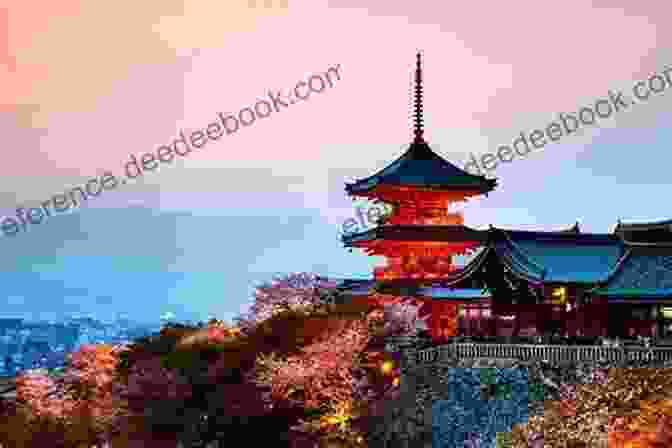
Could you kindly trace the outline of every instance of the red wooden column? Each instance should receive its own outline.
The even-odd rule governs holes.
[[[432,314],[431,313],[430,323],[432,339],[437,343],[446,343],[448,337],[452,337],[457,335],[458,302],[438,301],[433,301],[431,304]]]

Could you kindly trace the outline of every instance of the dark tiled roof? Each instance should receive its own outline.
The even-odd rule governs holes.
[[[499,258],[514,272],[525,278],[542,280],[546,282],[571,283],[597,283],[608,278],[623,258],[625,250],[621,241],[612,235],[514,231],[506,232],[495,232],[492,243]]]
[[[672,297],[672,247],[647,247],[631,246],[630,253],[619,268],[603,287],[597,289],[593,292],[599,295],[629,297],[641,296],[646,297]]]
[[[564,232],[507,231],[493,228],[488,231],[480,231],[461,226],[454,226],[449,230],[436,226],[379,226],[378,228],[344,238],[346,246],[353,246],[359,243],[378,239],[412,241],[481,241],[489,250],[484,250],[463,269],[452,274],[450,278],[442,279],[443,287],[452,287],[465,280],[478,269],[487,255],[492,252],[515,274],[522,278],[535,282],[574,283],[597,283],[606,281],[625,258],[626,247],[621,239],[611,234],[579,234]]]
[[[625,224],[621,222],[618,223],[616,227],[616,231],[646,230],[651,229],[668,229],[668,230],[672,228],[672,219],[667,219],[669,220],[664,220],[652,222],[634,223]]]
[[[614,230],[614,234],[621,238],[626,242],[633,243],[662,244],[672,244],[672,220],[654,222],[625,224],[619,222]]]
[[[346,191],[350,195],[372,191],[377,185],[385,185],[419,187],[431,188],[439,190],[460,190],[477,191],[481,193],[486,193],[493,190],[497,184],[496,179],[488,179],[483,176],[473,175],[457,167],[444,159],[431,150],[425,141],[413,142],[405,153],[385,168],[370,177],[359,180],[351,184],[346,184]]]
[[[560,233],[566,233],[579,234],[581,233],[580,228],[578,221],[570,228],[565,230],[560,231]]]
[[[384,293],[390,292],[399,293],[403,295],[416,295],[424,288],[425,291],[435,290],[437,295],[447,289],[459,289],[464,290],[473,288],[466,286],[472,275],[478,271],[488,258],[491,250],[487,248],[483,250],[466,265],[459,269],[452,272],[449,276],[439,279],[403,279],[380,281],[373,279],[360,280],[358,279],[343,279],[336,288],[341,292],[350,295],[367,295],[376,291]],[[473,292],[469,292],[470,298]]]
[[[517,242],[522,241],[535,241],[544,242],[567,243],[572,246],[584,244],[593,245],[597,244],[614,245],[621,245],[621,239],[612,234],[584,233],[576,233],[573,228],[568,230],[556,231],[536,231],[514,230],[498,228],[493,228],[495,236],[500,240],[504,233],[511,239]]]

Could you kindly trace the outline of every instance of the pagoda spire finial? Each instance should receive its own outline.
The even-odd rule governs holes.
[[[415,122],[414,133],[415,137],[414,142],[419,143],[424,142],[423,133],[423,122],[422,85],[421,53],[418,51],[416,55],[415,87],[415,109],[414,113],[415,117]]]

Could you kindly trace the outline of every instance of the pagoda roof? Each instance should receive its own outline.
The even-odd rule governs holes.
[[[454,271],[448,276],[438,279],[433,278],[421,279],[401,279],[380,281],[373,279],[345,279],[338,283],[337,289],[342,293],[356,296],[373,294],[374,292],[383,293],[392,292],[404,295],[416,295],[424,288],[431,288],[439,290],[448,289],[472,289],[464,287],[473,274],[479,270],[486,260],[491,251],[488,247],[478,253],[469,263],[461,268]]]
[[[438,285],[422,286],[412,286],[407,291],[403,291],[403,283],[396,283],[397,287],[403,295],[429,298],[435,300],[482,300],[491,298],[491,294],[479,288],[451,288]],[[379,282],[373,279],[367,280],[345,280],[339,287],[340,292],[351,296],[366,296],[376,293]],[[387,281],[384,287],[388,288],[395,285],[395,282]]]
[[[453,288],[431,287],[424,287],[426,288],[421,288],[417,291],[418,296],[427,297],[436,300],[483,300],[492,298],[490,293],[479,288]]]
[[[371,191],[380,185],[398,186],[449,191],[474,191],[481,194],[490,192],[497,186],[497,179],[488,179],[484,176],[473,175],[461,169],[447,161],[430,149],[429,145],[424,140],[420,139],[414,141],[405,153],[393,162],[375,174],[371,176],[346,185],[346,192],[350,195],[360,195]]]
[[[607,280],[623,260],[626,252],[622,241],[613,235],[603,234],[579,234],[560,232],[507,231],[493,228],[493,236],[490,243],[499,258],[510,271],[527,280],[551,283],[596,283]]]
[[[616,271],[599,287],[592,290],[593,294],[606,297],[611,301],[639,299],[640,300],[654,300],[662,298],[672,298],[672,246],[654,246],[628,245],[628,252],[626,258]]]
[[[372,229],[362,232],[341,236],[345,247],[351,247],[378,240],[399,241],[422,241],[453,242],[486,242],[488,238],[488,231],[477,230],[461,225],[447,225],[443,226],[435,225],[381,225]]]

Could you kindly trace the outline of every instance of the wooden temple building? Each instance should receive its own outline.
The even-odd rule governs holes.
[[[386,203],[392,206],[392,212],[379,220],[378,226],[367,231],[342,236],[345,247],[364,249],[367,254],[386,257],[387,265],[375,268],[371,280],[343,280],[339,286],[340,294],[348,300],[384,303],[404,298],[421,304],[421,313],[430,314],[428,321],[432,337],[437,343],[455,336],[534,336],[549,335],[599,337],[651,337],[657,340],[672,337],[672,221],[636,224],[618,224],[612,233],[598,234],[582,233],[578,224],[567,230],[554,232],[510,230],[493,227],[479,230],[464,226],[463,213],[454,211],[454,204],[494,191],[498,181],[465,172],[432,151],[423,135],[421,58],[418,53],[415,77],[415,110],[414,139],[404,154],[380,171],[371,176],[346,185],[347,195]],[[455,255],[472,255],[465,266],[455,266]]]

